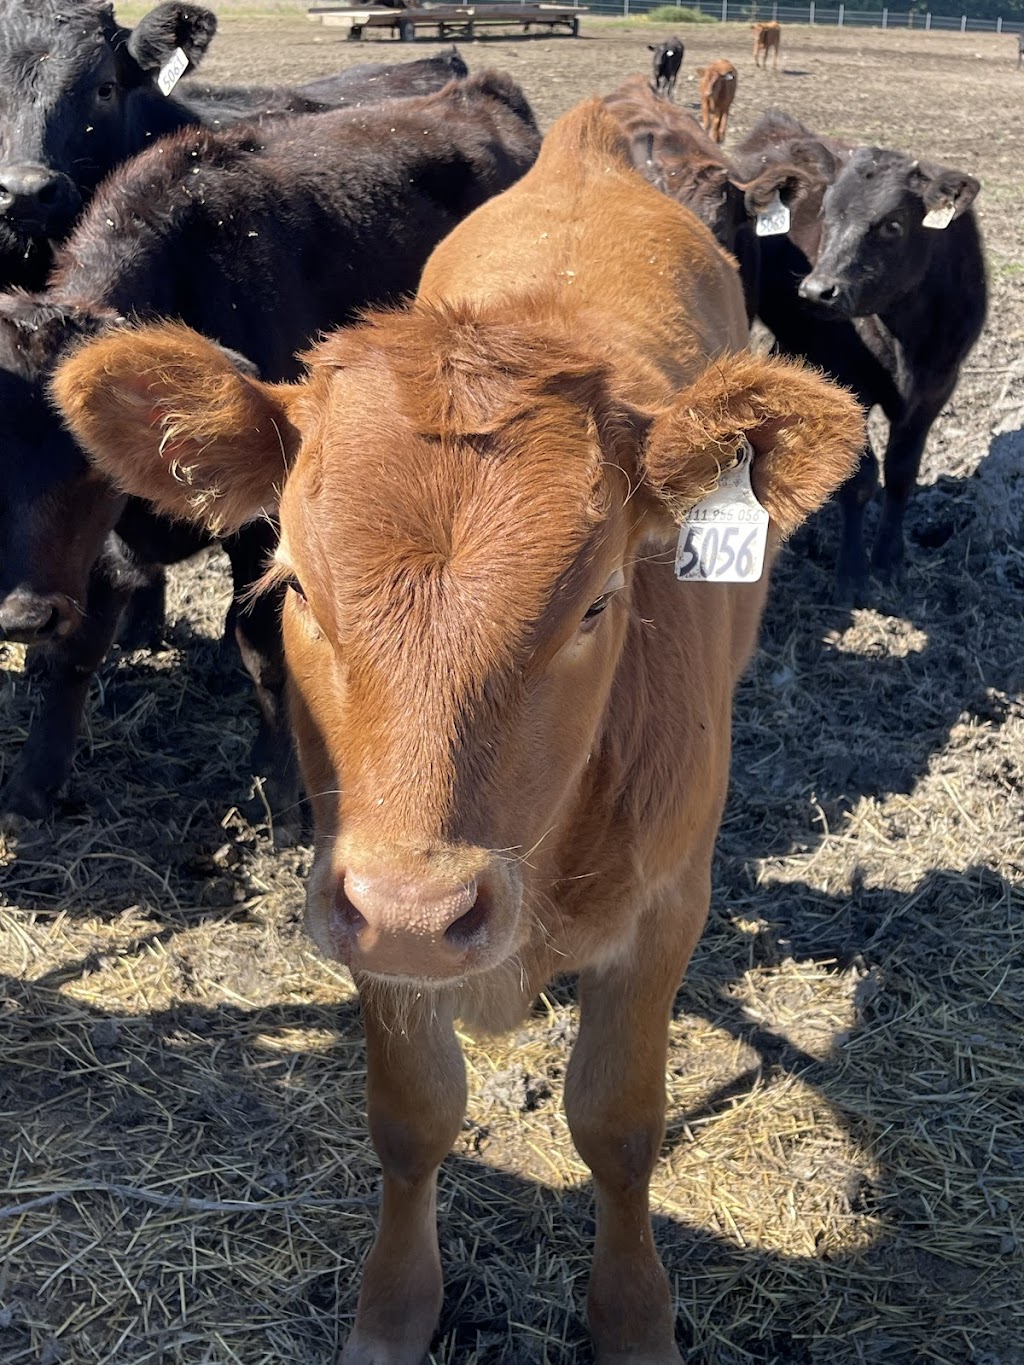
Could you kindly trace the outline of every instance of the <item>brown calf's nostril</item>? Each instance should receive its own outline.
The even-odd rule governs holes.
[[[485,936],[489,909],[488,898],[481,887],[474,903],[465,913],[448,926],[444,934],[444,939],[447,944],[458,949],[467,949],[476,945]]]
[[[343,891],[339,891],[335,901],[334,914],[340,927],[344,928],[346,932],[358,934],[367,924],[366,918]]]

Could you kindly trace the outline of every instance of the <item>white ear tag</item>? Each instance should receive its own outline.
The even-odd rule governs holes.
[[[189,66],[189,59],[181,47],[175,49],[171,56],[160,70],[157,77],[157,86],[165,97],[169,95]]]
[[[717,487],[688,511],[679,529],[674,572],[678,580],[687,582],[754,583],[762,577],[770,516],[753,495],[750,476],[753,451],[745,437],[739,447],[737,463],[721,475]]]
[[[928,211],[922,221],[924,227],[940,230],[946,228],[955,216],[956,211],[955,204],[951,202],[946,203]]]
[[[776,190],[773,198],[766,209],[756,215],[755,224],[755,232],[757,236],[768,236],[784,234],[789,231],[791,219],[790,210],[781,200],[780,192]]]

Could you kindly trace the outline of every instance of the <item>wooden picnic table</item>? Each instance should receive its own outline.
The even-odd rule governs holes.
[[[358,41],[367,28],[386,28],[402,41],[414,41],[418,27],[436,27],[439,37],[474,38],[478,29],[485,27],[516,26],[528,33],[532,27],[547,28],[548,32],[563,31],[574,37],[579,36],[579,20],[586,7],[543,3],[507,4],[417,6],[404,8],[377,5],[360,8],[352,5],[323,4],[310,6],[307,12],[309,20],[330,26],[345,28],[349,39]]]

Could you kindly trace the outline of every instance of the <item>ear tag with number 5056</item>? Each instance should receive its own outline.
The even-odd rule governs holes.
[[[745,438],[739,448],[737,463],[722,474],[715,489],[689,510],[680,526],[675,561],[676,579],[688,582],[753,583],[759,580],[763,572],[769,517],[753,493],[750,478],[753,450]]]
[[[755,232],[757,236],[766,236],[779,235],[789,232],[791,217],[789,208],[782,202],[780,192],[777,190],[767,207],[756,215],[755,224]]]
[[[189,67],[189,59],[181,48],[177,46],[168,61],[160,68],[157,78],[157,85],[164,97],[169,96],[181,77]]]

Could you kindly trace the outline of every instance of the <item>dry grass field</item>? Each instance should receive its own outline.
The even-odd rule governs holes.
[[[774,102],[822,130],[905,148],[976,173],[992,281],[991,321],[932,437],[910,523],[908,587],[852,614],[826,605],[837,523],[828,508],[781,561],[760,650],[737,697],[733,783],[719,847],[711,922],[678,1000],[670,1054],[668,1135],[653,1186],[657,1238],[675,1285],[685,1359],[702,1365],[1019,1364],[1024,1360],[1024,615],[1024,87],[1011,38],[787,28],[779,76],[754,71],[745,28],[690,28],[681,99],[694,100],[700,60],[728,55],[741,71],[731,139]],[[328,1365],[347,1329],[374,1221],[377,1174],[363,1115],[364,1048],[351,984],[304,940],[299,921],[308,847],[275,851],[243,774],[254,719],[246,680],[218,648],[226,579],[213,554],[176,574],[165,649],[111,659],[96,690],[71,786],[53,822],[0,843],[0,1363],[18,1365]],[[441,1239],[449,1293],[432,1360],[447,1365],[568,1365],[589,1359],[581,1312],[593,1212],[586,1170],[574,1153],[560,1105],[560,1085],[576,1023],[572,985],[554,987],[515,1036],[485,1045],[466,1040],[472,1090],[465,1130],[441,1177]],[[646,46],[668,30],[587,21],[582,39],[490,39],[462,47],[471,68],[502,66],[520,79],[544,123],[647,63]],[[349,43],[295,15],[249,18],[255,6],[229,5],[206,70],[213,80],[298,80],[359,61],[412,56],[396,43]],[[36,704],[19,649],[0,647],[0,769],[10,763]]]

